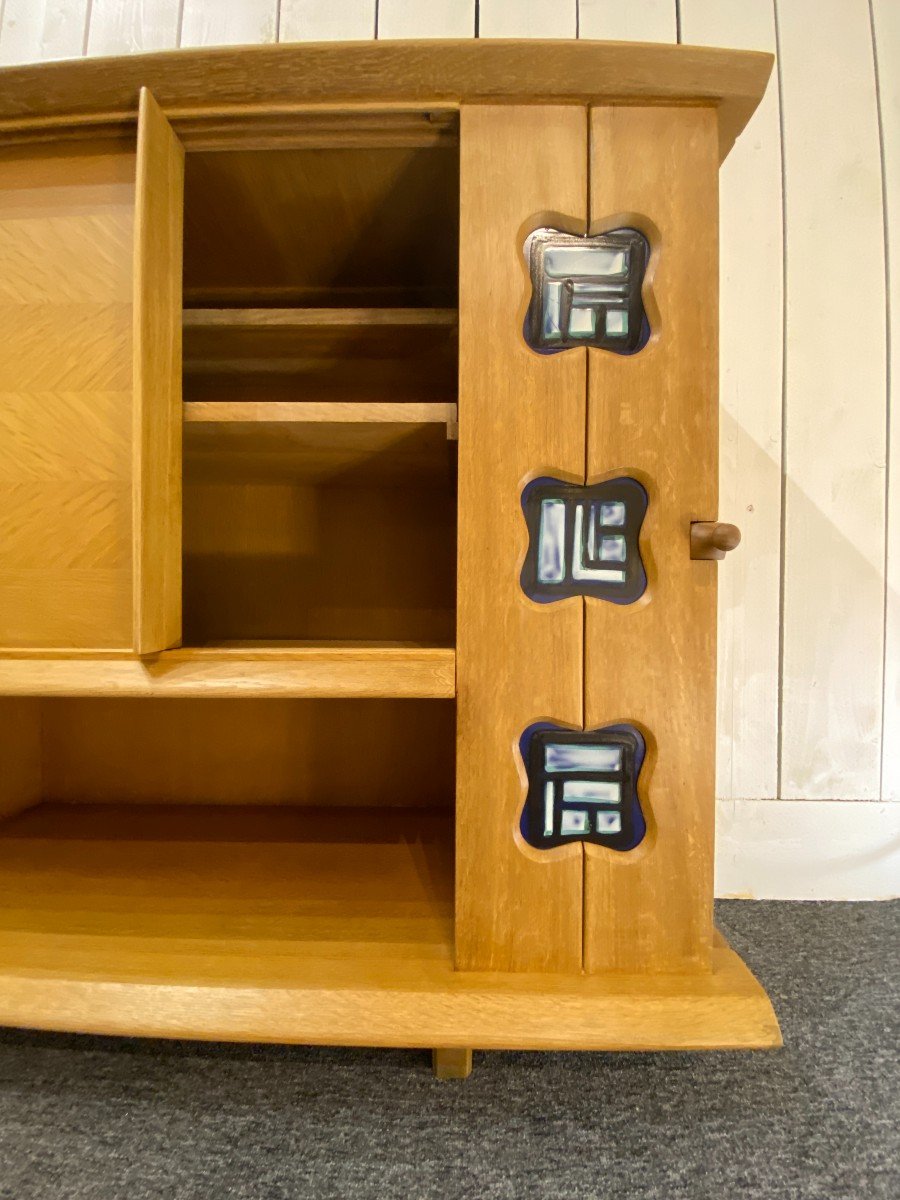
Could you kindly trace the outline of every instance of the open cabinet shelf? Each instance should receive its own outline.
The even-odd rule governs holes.
[[[396,643],[448,649],[455,646],[458,144],[447,138],[425,145],[337,146],[266,151],[190,152],[186,155],[184,234],[183,389],[183,644],[190,647],[227,643]],[[441,687],[446,686],[447,655],[441,655]]]
[[[735,954],[719,939],[709,976],[574,976],[519,973],[456,972],[453,968],[453,862],[451,816],[438,810],[229,808],[42,805],[0,824],[0,1023],[30,1027],[134,1035],[400,1046],[650,1049],[769,1045],[777,1032],[756,1001],[757,983]]]
[[[250,401],[272,395],[284,401],[305,402],[328,401],[453,402],[456,392],[457,315],[455,309],[329,308],[298,308],[185,310],[183,320],[185,395],[188,400],[222,397]]]
[[[311,483],[334,479],[356,487],[368,482],[394,487],[416,483],[452,490],[456,464],[457,406],[450,403],[274,402],[189,402],[184,405],[184,452],[187,478],[269,482],[289,480]]]
[[[195,972],[248,986],[271,985],[278,976],[296,981],[305,958],[370,963],[382,956],[450,960],[452,953],[452,824],[449,810],[386,808],[42,804],[0,825],[0,974],[13,967],[45,969],[52,960],[55,976],[86,969],[97,979],[137,981],[153,974],[166,974],[173,984],[186,984]],[[42,880],[42,907],[22,919],[23,902],[37,878]]]
[[[455,695],[455,650],[451,647],[371,642],[275,642],[251,641],[168,650],[141,660],[111,652],[58,656],[11,656],[0,659],[0,693],[11,696],[141,696],[354,697],[388,697],[451,698]]]
[[[0,1023],[10,1025],[161,1037],[219,1038],[355,1045],[363,1038],[379,1045],[552,1049],[707,1049],[724,1044],[767,1045],[776,1033],[756,1002],[756,981],[724,941],[715,944],[713,973],[698,977],[576,977],[521,973],[456,972],[452,963],[452,830],[449,812],[431,809],[298,809],[44,804],[0,824]]]

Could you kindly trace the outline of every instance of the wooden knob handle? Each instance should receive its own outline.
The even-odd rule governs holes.
[[[736,525],[720,522],[692,522],[690,534],[690,555],[692,559],[707,560],[718,560],[724,558],[726,552],[734,549],[740,542],[742,536]]]

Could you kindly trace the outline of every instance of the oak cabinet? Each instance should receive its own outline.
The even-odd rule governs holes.
[[[696,1048],[778,1045],[778,1026],[762,988],[712,926],[716,557],[735,542],[717,513],[717,176],[719,163],[760,99],[772,63],[767,55],[661,46],[489,42],[283,47],[188,52],[7,70],[0,105],[0,734],[0,1021],[37,1027],[162,1035],[434,1047],[439,1075],[466,1074],[472,1047]]]

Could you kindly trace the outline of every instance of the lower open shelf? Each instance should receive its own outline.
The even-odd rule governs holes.
[[[149,1036],[381,1046],[616,1049],[766,1047],[780,1044],[778,1025],[764,991],[736,954],[720,939],[711,975],[639,977],[464,973],[453,970],[453,876],[451,815],[448,809],[328,808],[42,804],[0,824],[0,1024],[46,1029]]]

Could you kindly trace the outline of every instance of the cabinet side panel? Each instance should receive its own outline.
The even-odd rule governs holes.
[[[544,357],[529,350],[522,336],[523,319],[530,290],[522,252],[523,240],[533,228],[565,221],[574,232],[585,229],[587,185],[586,112],[580,108],[478,106],[461,110],[459,536],[458,569],[457,964],[462,969],[581,970],[582,854],[580,845],[539,853],[524,845],[517,828],[527,788],[518,756],[518,738],[531,723],[543,719],[582,726],[583,608],[580,598],[539,606],[526,598],[518,582],[528,537],[519,498],[527,480],[547,473],[583,481],[586,360],[583,349]]]
[[[0,817],[6,818],[38,803],[41,799],[42,784],[41,761],[41,700],[34,698],[13,698],[1,697],[0,702],[0,792]]]
[[[134,452],[134,644],[139,654],[155,653],[180,641],[182,592],[182,436],[181,355],[184,151],[165,116],[147,89],[142,89],[139,109],[135,238],[135,300],[134,323],[135,351]]]
[[[647,348],[630,358],[590,350],[588,400],[588,480],[619,473],[635,475],[646,485],[650,502],[641,540],[650,585],[642,600],[630,607],[586,600],[585,721],[587,728],[622,720],[643,728],[649,745],[640,794],[648,817],[648,836],[634,852],[619,855],[598,847],[586,846],[585,903],[585,966],[588,971],[702,969],[708,964],[712,932],[716,630],[716,563],[690,560],[690,522],[717,517],[717,124],[712,109],[594,109],[591,114],[591,230],[631,224],[645,231],[653,248],[646,298],[653,332]]]
[[[135,157],[132,151],[104,146],[0,151],[0,570],[0,648],[129,648],[132,641],[131,533],[132,469],[132,276]]]

